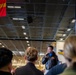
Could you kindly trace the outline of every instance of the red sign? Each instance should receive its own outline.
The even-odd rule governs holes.
[[[2,17],[6,16],[6,0],[0,0],[0,17]]]

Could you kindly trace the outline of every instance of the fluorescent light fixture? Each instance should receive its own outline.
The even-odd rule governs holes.
[[[19,18],[19,20],[24,20],[24,18]]]
[[[2,45],[3,48],[6,46]]]
[[[3,44],[1,43],[0,43],[1,46]]]
[[[26,32],[23,32],[24,35],[26,35]]]
[[[14,20],[18,20],[18,18],[11,18]]]
[[[28,37],[25,37],[25,39],[28,39]]]
[[[24,18],[11,18],[14,20],[24,20]]]
[[[18,9],[22,7],[20,6],[6,6],[9,8],[18,8]]]
[[[29,43],[29,41],[27,41],[25,42]]]
[[[63,34],[64,38],[66,35],[67,34]]]
[[[60,38],[60,41],[64,40],[62,39],[64,38]]]
[[[9,8],[14,8],[14,6],[6,6]]]
[[[16,6],[13,8],[21,8],[21,6]]]
[[[75,23],[76,20],[74,18],[71,22],[71,23]]]
[[[72,29],[68,28],[67,31],[70,31]]]
[[[25,29],[25,26],[22,26],[22,29]]]
[[[28,44],[26,45],[30,46],[30,44]]]

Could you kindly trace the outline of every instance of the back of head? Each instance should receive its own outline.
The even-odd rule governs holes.
[[[75,65],[76,61],[76,36],[72,36],[68,37],[65,41],[64,46],[64,55],[67,60],[71,63],[70,66],[71,64],[74,68],[74,65],[76,68],[76,63]]]
[[[25,52],[25,56],[26,56],[28,61],[32,61],[32,62],[36,60],[37,60],[38,51],[34,48],[32,47],[28,47],[26,51]]]
[[[5,48],[0,48],[0,68],[1,68],[8,65],[10,62],[11,64],[11,61],[13,57],[13,53],[9,50]]]

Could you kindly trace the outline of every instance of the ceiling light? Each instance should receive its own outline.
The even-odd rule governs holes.
[[[25,26],[22,26],[22,29],[25,29]]]
[[[66,35],[67,34],[63,34],[64,38]]]
[[[18,8],[18,9],[22,7],[20,6],[6,6],[9,8]]]
[[[24,20],[24,18],[19,18],[19,20]]]
[[[71,23],[75,23],[76,20],[74,18],[71,22]]]
[[[6,46],[2,45],[3,48]]]
[[[6,6],[9,8],[14,8],[14,6]]]
[[[30,46],[30,44],[28,44],[26,45]]]
[[[11,18],[14,20],[24,20],[24,18]]]
[[[67,31],[70,31],[72,29],[68,28]]]
[[[64,38],[60,38],[61,42],[63,39]]]
[[[3,44],[1,43],[0,43],[1,46]]]
[[[14,20],[18,20],[18,18],[11,18]]]
[[[25,39],[28,39],[28,37],[25,37]]]
[[[26,32],[22,33],[25,35],[26,35]]]
[[[15,8],[21,8],[21,6],[15,6]]]
[[[29,41],[27,41],[25,42],[29,43]]]

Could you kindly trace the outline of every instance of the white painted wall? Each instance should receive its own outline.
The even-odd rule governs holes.
[[[57,41],[56,46],[56,53],[58,56],[60,62],[61,60],[63,64],[65,61],[65,59],[63,55],[58,54],[59,50],[63,50],[64,42],[61,42]]]

